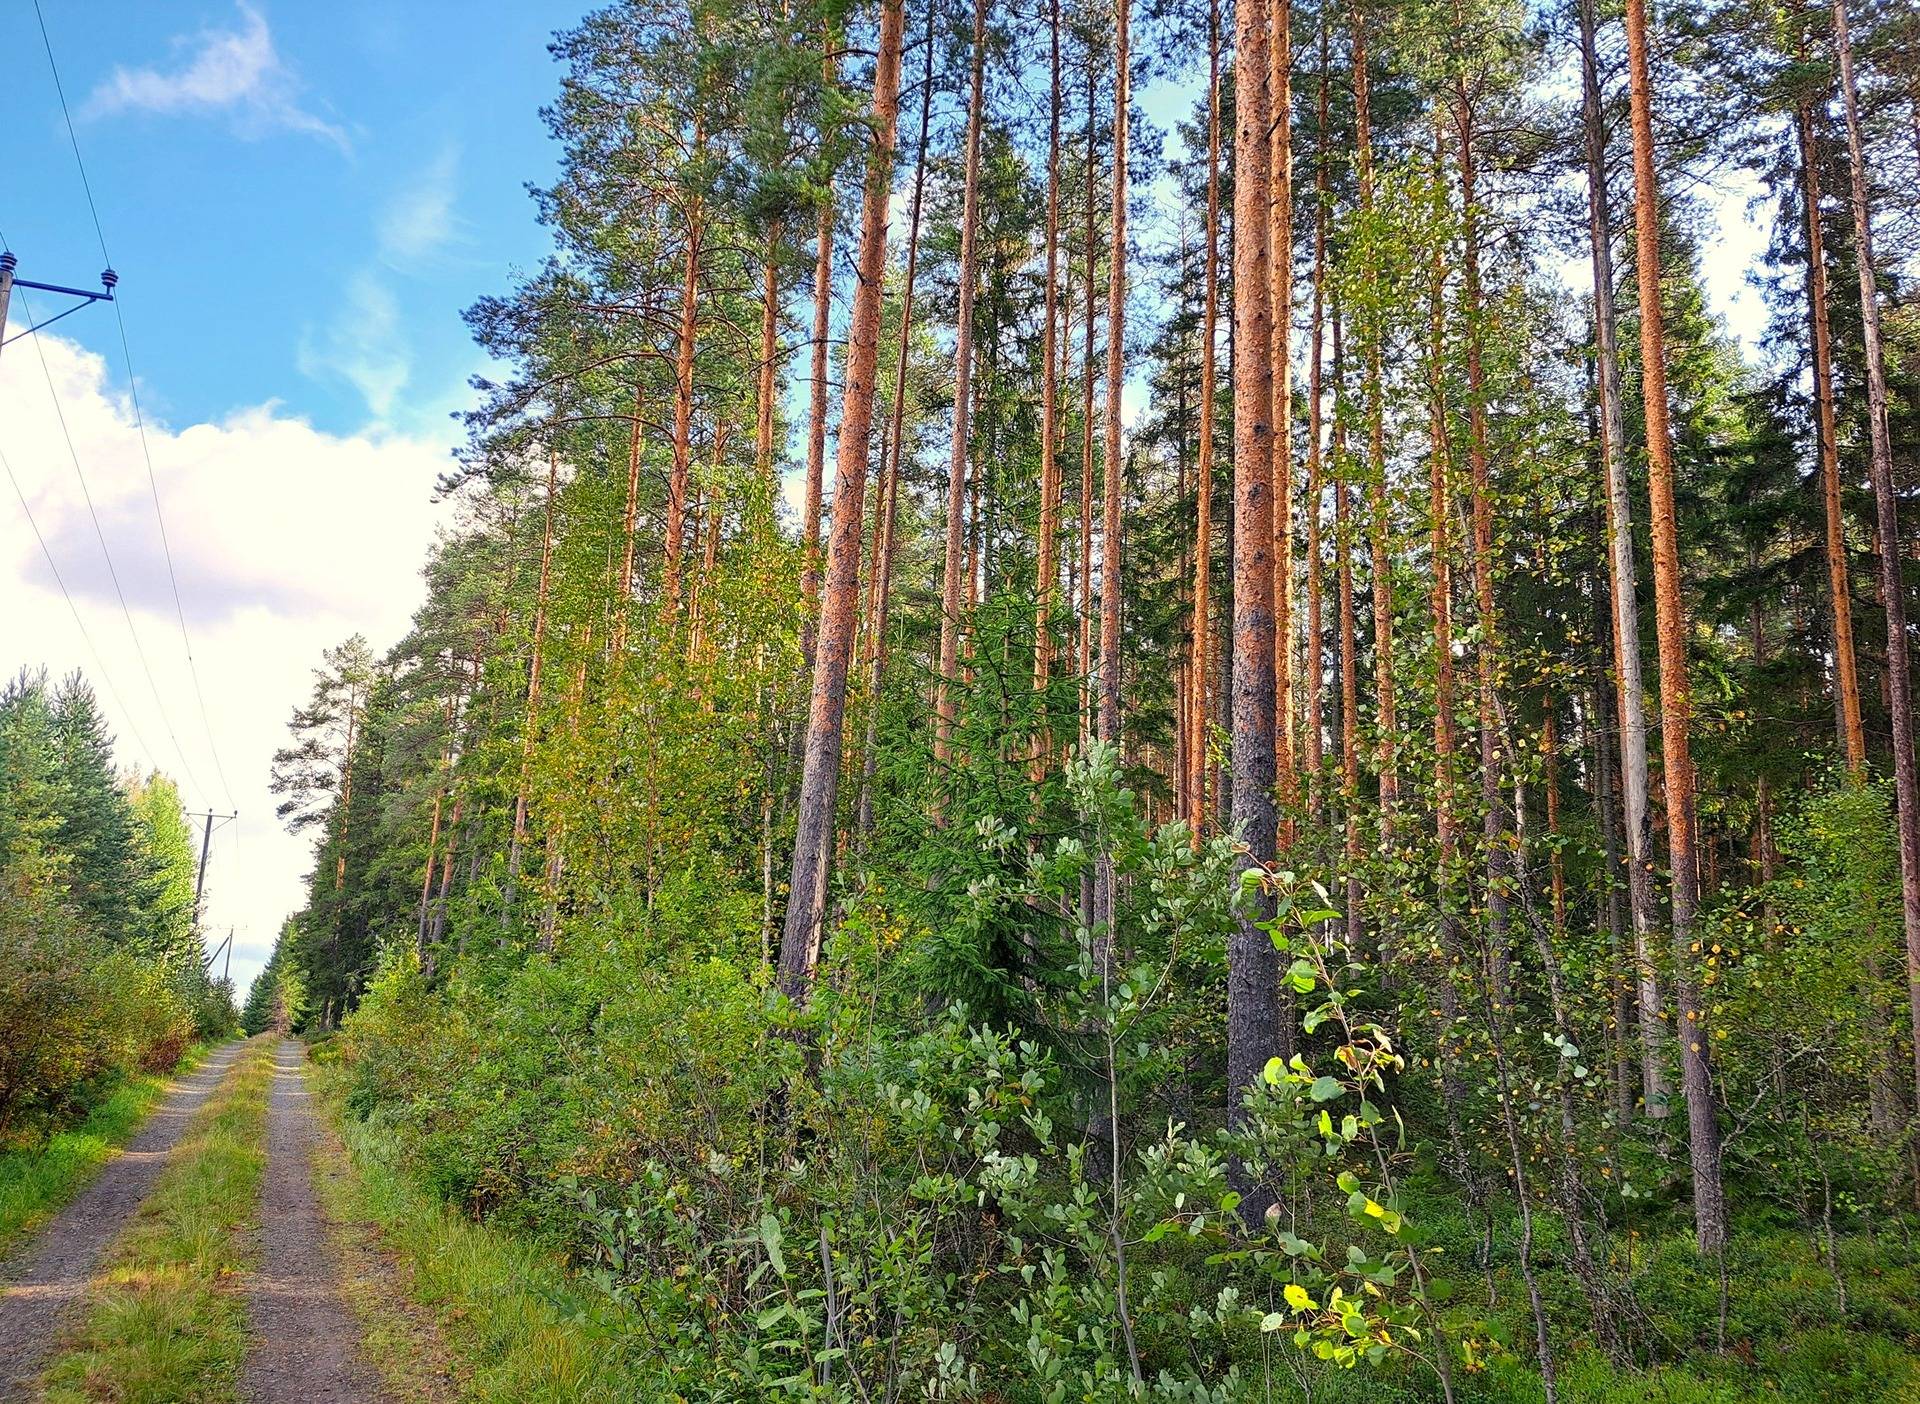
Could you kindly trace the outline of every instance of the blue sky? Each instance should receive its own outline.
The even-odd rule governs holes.
[[[458,313],[541,257],[547,243],[524,187],[550,179],[555,156],[538,113],[559,81],[546,42],[585,10],[584,0],[205,1],[41,0],[120,290],[148,435],[140,442],[112,310],[90,307],[0,353],[0,454],[32,513],[0,482],[0,617],[7,619],[4,667],[83,668],[100,692],[125,765],[162,768],[181,780],[189,807],[240,811],[216,840],[209,878],[209,923],[215,940],[236,928],[235,977],[243,986],[264,959],[280,919],[298,904],[310,845],[279,830],[267,786],[270,758],[322,648],[360,630],[382,649],[402,632],[422,593],[417,572],[443,511],[428,499],[460,431],[448,414],[469,401],[465,380],[482,365]],[[26,279],[95,287],[103,263],[31,2],[0,5],[0,129],[8,133],[0,228]],[[145,464],[150,455],[179,588],[182,631]],[[58,310],[55,299],[15,296],[10,329]]]
[[[537,109],[553,94],[557,72],[545,48],[553,30],[579,17],[581,4],[518,0],[309,3],[74,3],[42,2],[124,295],[137,364],[153,382],[154,409],[190,421],[278,398],[332,432],[360,427],[369,416],[412,427],[440,414],[476,360],[456,313],[480,293],[499,289],[508,266],[536,261],[544,244],[523,185],[549,176],[554,161]],[[9,136],[0,228],[22,260],[22,276],[92,284],[101,262],[30,3],[0,9],[0,49],[12,56],[0,109]],[[110,319],[77,315],[61,328],[105,351]]]

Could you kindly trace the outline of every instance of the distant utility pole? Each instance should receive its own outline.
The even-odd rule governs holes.
[[[210,811],[190,812],[187,818],[200,818],[204,819],[203,840],[196,881],[194,905],[194,920],[196,929],[200,926],[202,911],[202,898],[209,855],[211,838],[216,822],[222,823],[237,820],[237,812],[221,814]]]
[[[15,340],[48,326],[82,307],[98,301],[112,301],[118,276],[110,267],[100,275],[104,291],[98,292],[17,278],[15,272],[18,262],[16,255],[9,251],[0,252],[0,348]],[[11,293],[15,286],[76,298],[77,302],[43,321],[25,328],[11,337],[5,336]]]
[[[220,958],[224,951],[225,957],[222,982],[230,984],[231,954],[235,929],[230,927],[228,935],[221,944],[203,959],[203,969],[209,971],[214,960]]]

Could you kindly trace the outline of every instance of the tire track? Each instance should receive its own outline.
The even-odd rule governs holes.
[[[301,1044],[285,1039],[278,1047],[268,1117],[268,1159],[261,1211],[261,1270],[247,1282],[253,1343],[241,1375],[242,1396],[252,1404],[360,1404],[386,1397],[361,1355],[359,1324],[340,1293],[336,1258],[314,1186],[314,1150],[318,1129],[303,1075],[304,1052]]]
[[[23,1398],[51,1354],[62,1315],[86,1298],[87,1288],[101,1257],[144,1200],[191,1117],[233,1066],[245,1045],[236,1041],[218,1050],[195,1072],[179,1080],[120,1155],[109,1161],[91,1185],[28,1241],[0,1270],[0,1398]]]

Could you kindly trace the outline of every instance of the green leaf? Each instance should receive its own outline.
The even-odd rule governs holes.
[[[1311,1098],[1317,1102],[1330,1101],[1342,1095],[1343,1089],[1339,1081],[1330,1076],[1323,1075],[1316,1078],[1309,1089]]]
[[[759,1226],[760,1237],[769,1260],[777,1274],[784,1278],[788,1273],[782,1250],[783,1235],[779,1220],[771,1213],[762,1215]]]

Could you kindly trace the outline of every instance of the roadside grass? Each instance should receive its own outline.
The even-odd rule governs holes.
[[[212,1048],[209,1044],[191,1045],[171,1074],[136,1074],[121,1082],[79,1122],[54,1134],[44,1145],[0,1152],[0,1259],[5,1259],[26,1236],[67,1205],[137,1132],[173,1080],[194,1070]]]
[[[249,1261],[265,1162],[265,1128],[275,1037],[255,1038],[190,1123],[150,1194],[108,1255],[104,1268],[91,1285],[89,1311],[45,1376],[45,1400],[52,1404],[107,1400],[130,1404],[193,1400],[211,1404],[234,1400],[247,1337],[246,1311],[237,1276]]]
[[[370,1197],[331,1118],[323,1116],[313,1148],[315,1186],[341,1269],[340,1291],[360,1325],[363,1356],[373,1365],[394,1397],[430,1404],[442,1404],[459,1398],[459,1380],[467,1372],[457,1363],[434,1314],[410,1295],[416,1278],[411,1260],[381,1247],[382,1227],[364,1217]]]
[[[432,1312],[433,1322],[408,1325],[383,1308],[382,1288],[363,1284],[348,1294],[364,1324],[367,1356],[400,1397],[436,1397],[407,1393],[421,1377],[421,1331],[442,1341],[446,1367],[435,1371],[442,1381],[451,1373],[460,1399],[488,1404],[608,1404],[635,1398],[633,1364],[623,1347],[621,1312],[607,1297],[572,1280],[551,1257],[532,1245],[458,1216],[408,1183],[396,1161],[397,1148],[388,1134],[343,1116],[334,1088],[322,1079],[329,1120],[346,1147],[335,1175],[321,1175],[321,1194],[329,1217],[350,1231],[355,1223],[371,1224],[397,1272],[388,1293],[401,1290]]]

